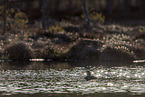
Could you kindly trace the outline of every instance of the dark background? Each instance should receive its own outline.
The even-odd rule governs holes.
[[[145,11],[144,13],[145,5],[145,0],[88,0],[88,8],[89,12],[95,11],[101,13],[105,16],[107,21],[118,21],[125,20],[125,19],[129,21],[130,20],[144,20],[145,18]],[[58,20],[65,19],[70,19],[75,16],[80,17],[83,12],[83,0],[44,0],[47,4],[47,10],[49,11],[49,15],[51,18],[60,19]],[[24,12],[26,13],[29,18],[29,20],[34,20],[39,19],[42,17],[43,7],[43,0],[8,0],[6,1],[11,3],[6,7],[10,7],[10,5],[14,6],[15,8],[19,8]],[[1,1],[1,5],[3,5],[5,1]]]

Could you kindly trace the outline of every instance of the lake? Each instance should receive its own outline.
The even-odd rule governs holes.
[[[5,96],[9,95],[12,97],[28,97],[32,96],[39,97],[65,97],[98,97],[117,97],[115,96],[122,97],[120,96],[130,97],[135,96],[140,97],[144,97],[145,95],[145,63],[135,64],[136,63],[114,62],[100,62],[96,63],[78,62],[42,62],[20,63],[14,63],[2,62],[4,63],[0,63],[0,96]],[[87,76],[86,71],[90,71],[92,75],[96,77],[97,79],[86,81],[85,77]]]

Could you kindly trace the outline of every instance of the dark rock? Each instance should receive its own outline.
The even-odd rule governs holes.
[[[97,50],[100,45],[99,42],[94,41],[90,40],[82,40],[82,41],[77,44],[78,45],[73,46],[67,54],[66,54],[68,59],[79,60],[86,60],[84,61],[89,60],[87,61],[94,60],[98,60],[100,54],[99,50]]]
[[[145,59],[145,49],[143,48],[139,49],[136,49],[134,52],[138,60],[139,59]]]
[[[33,53],[32,52],[27,45],[22,42],[18,42],[20,43],[15,43],[10,45],[4,50],[4,54],[11,60],[16,61],[23,61],[28,60],[32,58],[33,58]]]
[[[8,36],[4,35],[0,35],[0,40],[7,40]]]
[[[3,54],[2,53],[0,50],[0,59],[1,59]]]
[[[145,33],[139,33],[141,34],[134,35],[133,40],[140,39],[141,39],[145,40]]]
[[[79,31],[79,27],[63,27],[65,31],[70,32],[78,32]]]
[[[54,34],[51,38],[52,42],[58,44],[63,44],[72,42],[72,41],[67,35],[63,34]]]
[[[108,47],[105,49],[104,50],[101,54],[99,60],[104,61],[131,61],[136,58],[133,57],[135,56],[132,56],[120,50],[109,47]]]

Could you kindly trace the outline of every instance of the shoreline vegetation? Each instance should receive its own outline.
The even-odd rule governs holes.
[[[83,2],[70,0],[67,4],[62,1],[59,3],[54,1],[40,0],[36,0],[21,2],[11,1],[7,1],[1,2],[0,9],[0,29],[0,60],[7,60],[18,61],[22,62],[25,61],[29,61],[29,59],[51,59],[58,60],[62,59],[66,60],[99,61],[120,61],[133,62],[133,60],[141,60],[145,59],[145,30],[144,26],[132,26],[137,25],[137,21],[141,21],[139,24],[143,23],[142,19],[144,20],[144,18],[139,18],[141,16],[144,17],[144,15],[135,13],[138,10],[133,11],[131,5],[135,8],[134,3],[140,1],[130,2],[121,1],[114,3],[109,0],[109,1],[104,0],[101,5],[100,0],[91,3],[86,0],[83,0]],[[116,4],[119,4],[121,8],[116,10]],[[131,18],[134,14],[139,16],[135,19]],[[119,24],[114,23],[116,19]],[[144,7],[143,5],[140,5],[139,8]],[[71,4],[74,6],[67,6]],[[95,9],[94,4],[97,5]],[[123,9],[128,9],[128,12],[125,10]],[[140,3],[144,3],[141,0]],[[53,6],[47,6],[51,4]],[[103,5],[106,7],[100,7]],[[77,11],[71,11],[75,9]],[[130,12],[130,14],[126,14],[126,13]],[[142,12],[140,9],[139,13]],[[129,7],[129,3],[131,6]],[[120,24],[124,23],[124,25]],[[104,8],[106,9],[103,11]],[[79,5],[82,4],[82,6]],[[60,8],[60,10],[57,9]]]
[[[102,27],[98,29],[97,25],[93,24],[90,27],[89,32],[86,26],[88,25],[84,22],[70,22],[62,20],[63,21],[53,21],[54,25],[50,26],[50,27],[49,31],[45,30],[41,30],[40,27],[39,22],[37,22],[26,29],[19,33],[15,33],[11,34],[10,33],[6,33],[0,36],[0,59],[9,59],[15,61],[25,61],[33,58],[36,59],[62,59],[92,61],[131,61],[139,59],[145,59],[145,39],[144,35],[145,35],[144,27],[142,26],[131,27],[118,25],[114,24],[104,25],[99,25]],[[21,33],[24,32],[26,33]]]

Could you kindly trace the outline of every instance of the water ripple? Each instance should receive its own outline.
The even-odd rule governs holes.
[[[62,69],[58,70],[58,69],[38,70],[0,70],[0,93],[3,94],[18,94],[20,93],[25,94],[46,93],[79,93],[83,94],[98,93],[123,93],[127,92],[141,94],[141,93],[145,93],[145,69],[142,65],[137,67],[121,67],[101,68],[93,67],[89,69],[93,76],[97,77],[97,79],[93,80],[87,81],[83,78],[86,76],[85,70],[89,70],[83,67],[78,67],[67,69]]]

